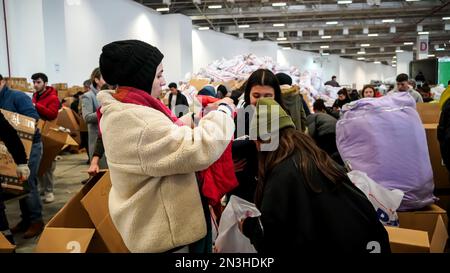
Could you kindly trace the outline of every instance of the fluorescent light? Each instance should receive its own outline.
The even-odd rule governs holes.
[[[365,58],[364,57],[361,57],[357,58],[357,60],[365,60]]]
[[[364,51],[360,51],[356,53],[359,55],[362,55],[367,53]]]
[[[393,63],[392,67],[396,67],[395,63],[394,65]]]
[[[443,17],[442,20],[450,20],[450,17]]]
[[[376,33],[371,33],[373,34],[368,34],[369,37],[378,37],[378,34]]]
[[[284,47],[281,49],[286,50],[291,50],[293,48],[289,47]]]
[[[395,56],[393,56],[393,59],[397,59],[397,57]]]
[[[361,44],[361,47],[369,47],[371,45],[369,44]]]
[[[399,53],[405,52],[403,51],[404,50],[398,49],[394,52]]]
[[[419,34],[417,35],[427,35],[430,33],[427,31],[422,31],[417,33]]]
[[[221,9],[222,7],[222,5],[209,5],[208,8],[211,9]]]
[[[288,39],[285,37],[279,37],[278,36],[277,41],[285,41]]]
[[[161,12],[165,12],[169,11],[169,8],[167,7],[163,8],[157,8],[156,11]]]
[[[286,25],[283,23],[277,23],[273,24],[273,27],[283,27]]]
[[[394,59],[392,62],[392,64],[396,64],[397,63]]]
[[[322,56],[327,56],[331,54],[328,53],[321,53]]]
[[[404,42],[404,45],[414,45],[414,43],[412,42]]]
[[[416,2],[421,0],[406,0],[406,2]]]
[[[330,21],[325,23],[328,25],[336,25],[339,23],[336,21]]]
[[[248,28],[251,26],[247,24],[248,25],[238,25],[238,28]]]
[[[280,2],[276,3],[272,3],[272,6],[275,7],[282,7],[286,6],[286,3],[284,2]]]
[[[197,29],[202,30],[207,30],[210,28],[208,27],[200,27]]]
[[[320,38],[325,39],[330,39],[332,37],[330,36],[323,36]]]
[[[435,55],[433,54],[429,54],[428,57],[435,57]]]
[[[341,0],[336,3],[338,4],[350,4],[353,2],[350,0]]]
[[[320,46],[321,49],[327,49],[330,47],[327,45],[323,45],[325,46]]]
[[[374,61],[374,64],[381,64],[381,62],[379,61]]]
[[[395,19],[385,19],[381,21],[384,23],[391,23],[395,22]]]
[[[439,51],[444,51],[446,49],[442,48],[437,48],[434,50]]]

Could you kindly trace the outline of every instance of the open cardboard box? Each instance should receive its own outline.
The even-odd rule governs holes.
[[[41,130],[43,146],[43,153],[38,173],[38,176],[42,176],[48,168],[50,168],[52,163],[55,158],[65,147],[74,145],[75,146],[79,145],[69,134],[65,132],[59,131],[59,127],[56,123],[56,121],[45,121],[44,123],[40,122],[39,127],[42,128]]]
[[[417,211],[407,212],[398,212],[400,227],[385,227],[389,235],[390,246],[393,253],[442,253],[444,252],[448,236],[447,230],[443,218],[446,213],[446,211],[435,205],[431,205],[425,209]]]
[[[25,191],[24,187],[24,183],[20,183],[18,180],[16,170],[16,165],[11,155],[7,150],[6,147],[1,147],[0,152],[0,182],[2,187],[7,191],[15,194],[19,194]],[[8,121],[16,130],[22,142],[26,152],[27,158],[29,158],[31,150],[33,138],[35,133],[36,127],[36,123],[34,119],[20,114],[8,111],[2,109],[1,112]],[[0,141],[0,146],[4,146],[4,143]]]
[[[124,252],[128,251],[124,245],[120,236],[115,229],[111,222],[107,220],[109,215],[107,202],[107,198],[100,198],[96,199],[96,216],[95,220],[91,220],[90,216],[80,201],[89,194],[88,200],[98,197],[94,194],[100,190],[105,189],[102,185],[107,184],[109,180],[109,175],[103,171],[91,178],[86,184],[49,222],[46,226],[38,242],[35,252],[40,253],[97,253]],[[98,219],[103,219],[100,223],[99,228],[96,228],[94,221],[98,223]],[[100,185],[93,193],[89,192],[96,186],[96,184]],[[104,196],[108,196],[105,192]],[[116,240],[112,242],[108,240]],[[87,206],[92,209],[90,205]]]
[[[56,123],[59,126],[61,126],[70,130],[71,132],[70,134],[77,143],[77,144],[81,144],[80,130],[80,126],[75,114],[71,108],[66,107],[62,107],[59,111]]]
[[[438,123],[439,123],[440,113],[440,108],[439,103],[417,103],[416,106],[417,112],[418,112],[423,124]]]
[[[10,253],[14,252],[16,246],[11,244],[4,236],[0,231],[0,253]]]
[[[443,164],[440,150],[440,146],[439,142],[437,138],[437,129],[438,123],[434,123],[432,124],[423,124],[426,132],[427,141],[430,159],[432,165],[434,184],[435,182],[435,188],[439,189],[446,188],[450,188],[450,180],[448,171],[444,164]]]

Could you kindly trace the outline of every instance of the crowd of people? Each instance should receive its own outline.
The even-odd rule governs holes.
[[[161,99],[165,84],[162,61],[165,56],[157,48],[141,41],[128,40],[111,43],[103,47],[98,67],[84,84],[85,92],[76,94],[74,101],[69,107],[87,123],[87,145],[90,175],[94,175],[101,169],[109,168],[112,186],[109,198],[109,211],[113,222],[130,252],[213,252],[210,206],[216,219],[220,222],[221,207],[230,195],[235,195],[253,203],[261,213],[260,217],[248,217],[239,222],[239,227],[260,253],[286,252],[292,248],[302,252],[367,252],[367,243],[377,241],[383,253],[390,253],[388,235],[369,200],[349,179],[336,145],[336,124],[345,105],[359,99],[372,99],[382,96],[374,86],[366,85],[358,93],[342,88],[338,93],[338,98],[332,107],[326,107],[324,100],[316,99],[311,110],[288,75],[281,73],[276,75],[266,69],[256,70],[238,90],[229,90],[225,85],[204,87],[194,96],[183,94],[175,83],[170,83],[165,105]],[[20,202],[23,220],[10,230],[5,214],[0,190],[0,230],[13,243],[13,234],[25,231],[24,238],[36,237],[43,229],[40,189],[46,203],[54,200],[53,190],[55,161],[42,177],[36,177],[42,150],[41,134],[37,128],[30,157],[26,160],[20,144],[0,114],[1,138],[13,155],[17,168],[18,177],[30,186],[30,194]],[[22,92],[11,90],[1,76],[0,108],[19,113],[36,119],[55,120],[60,106],[56,90],[48,85],[48,77],[41,72],[32,76],[35,91],[32,100]],[[399,74],[397,78],[397,86],[392,92],[407,92],[418,102],[429,101],[429,87],[422,85],[416,91],[407,74]],[[448,151],[450,136],[448,89],[441,98],[442,115],[439,136],[444,152]],[[334,76],[327,84],[340,87]],[[201,111],[192,111],[194,105],[198,105]]]

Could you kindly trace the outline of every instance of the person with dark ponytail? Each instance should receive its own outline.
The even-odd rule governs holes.
[[[255,197],[255,204],[261,213],[261,217],[247,218],[240,223],[240,227],[259,253],[281,253],[293,250],[297,253],[367,253],[374,241],[379,245],[380,253],[390,253],[388,236],[372,205],[363,193],[353,185],[345,173],[324,151],[319,148],[309,136],[295,129],[293,121],[283,109],[272,99],[260,99],[256,106],[256,111],[251,124],[251,135],[257,136],[255,141],[259,152],[258,159],[258,181]],[[267,150],[266,143],[274,141],[279,144]],[[266,133],[260,132],[262,128],[267,128]]]

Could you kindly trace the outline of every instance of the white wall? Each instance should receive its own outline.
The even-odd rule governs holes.
[[[239,38],[210,30],[203,31],[197,30],[192,30],[192,50],[193,68],[193,72],[198,72],[200,68],[206,67],[209,64],[215,60],[223,58],[229,59],[237,55],[250,53],[250,47],[251,41],[246,39],[239,39]]]
[[[275,42],[267,41],[256,41],[250,43],[250,52],[256,55],[257,56],[266,56],[271,57],[275,62],[277,59],[278,46]]]
[[[99,65],[99,58],[102,47],[108,43],[118,40],[133,39],[139,39],[161,48],[163,44],[160,35],[160,15],[152,10],[143,7],[139,4],[130,0],[117,0],[113,1],[107,0],[83,0],[79,6],[69,6],[65,0],[65,29],[67,45],[67,81],[69,85],[76,84],[81,85],[83,81],[89,78],[93,69]]]
[[[164,46],[160,49],[165,56],[163,60],[164,73],[167,84],[174,82],[178,83],[178,81],[183,79],[187,73],[192,72],[193,63],[192,56],[192,22],[189,17],[179,14],[171,14],[162,16],[163,35],[162,36]]]
[[[43,15],[42,0],[29,0],[25,1],[11,0],[6,0],[6,9],[10,49],[11,71],[11,76],[18,77],[25,77],[29,80],[33,73],[40,71],[45,71],[46,67]],[[6,63],[6,54],[1,53],[1,63]],[[3,74],[8,74],[6,69]],[[4,38],[0,39],[4,44]],[[5,69],[4,64],[1,69]]]
[[[43,18],[46,64],[45,70],[39,72],[44,72],[48,77],[50,83],[65,83],[69,77],[66,70],[67,68],[67,47],[65,29],[64,2],[66,1],[56,0],[42,0],[44,14]]]
[[[397,58],[397,74],[405,73],[409,75],[409,65],[412,60],[413,62],[413,52],[412,52],[404,51],[406,52],[401,52],[396,54]]]

